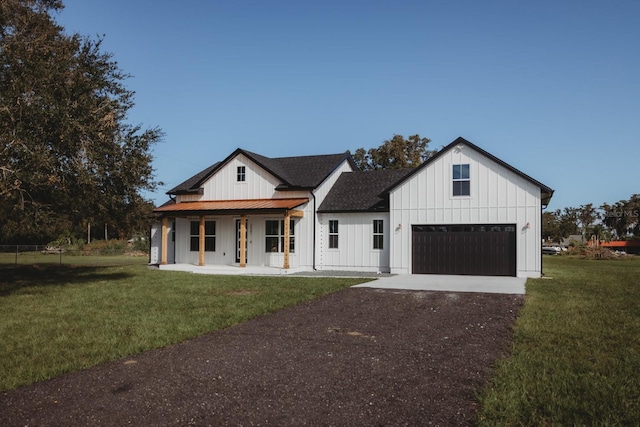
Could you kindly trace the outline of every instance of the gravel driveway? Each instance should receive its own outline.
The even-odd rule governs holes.
[[[508,351],[512,325],[524,300],[522,296],[512,295],[351,288],[220,331],[163,349],[151,351],[0,394],[0,426],[124,426],[244,425],[283,426],[318,425],[322,426],[421,425],[459,426],[470,425],[475,413],[474,395],[489,379],[492,363]]]

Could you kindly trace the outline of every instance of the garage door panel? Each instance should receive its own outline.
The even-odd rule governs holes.
[[[416,274],[448,274],[516,276],[515,229],[514,224],[492,225],[461,225],[450,226],[446,225],[432,226],[414,226],[412,234],[412,271]]]

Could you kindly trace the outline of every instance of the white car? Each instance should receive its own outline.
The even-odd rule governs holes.
[[[543,246],[542,248],[542,252],[543,254],[556,255],[560,254],[562,250],[560,247],[556,246]]]

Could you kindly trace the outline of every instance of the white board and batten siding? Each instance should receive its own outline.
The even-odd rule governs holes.
[[[319,223],[319,232],[317,242],[318,251],[317,270],[349,270],[375,272],[389,272],[389,213],[327,213],[318,215]],[[383,249],[374,249],[373,234],[373,220],[383,220]],[[329,220],[338,220],[338,248],[329,248]]]
[[[240,153],[224,165],[208,180],[203,184],[203,193],[200,200],[236,200],[259,199],[290,197],[297,197],[286,193],[282,194],[274,189],[281,183],[278,179],[244,155]],[[245,180],[238,183],[237,176],[238,167],[245,167]]]
[[[350,163],[345,160],[312,194],[308,191],[278,191],[274,189],[282,183],[267,171],[247,157],[241,154],[230,160],[203,184],[203,192],[199,195],[178,195],[177,202],[207,200],[240,200],[282,198],[308,198],[309,202],[295,209],[303,212],[303,217],[291,218],[295,223],[295,252],[290,254],[290,264],[292,268],[312,269],[314,262],[314,227],[319,227],[315,215],[315,207],[319,205],[343,171],[352,171]],[[269,253],[265,247],[265,224],[267,220],[281,220],[283,215],[257,214],[247,216],[247,257],[249,265],[281,266],[284,259],[282,253]],[[235,252],[236,238],[235,234],[236,220],[240,216],[207,216],[205,220],[216,220],[216,252],[205,252],[205,264],[233,264],[236,256]],[[176,244],[176,262],[194,264],[198,262],[198,253],[189,251],[189,222],[198,218],[176,219],[177,234],[182,237]],[[245,180],[238,183],[237,174],[239,166],[245,166]]]
[[[505,224],[516,224],[516,272],[518,277],[539,277],[541,269],[541,208],[540,188],[529,180],[497,163],[469,146],[460,145],[439,156],[390,192],[391,249],[390,256],[390,269],[392,273],[411,274],[412,249],[411,245],[412,225]],[[469,164],[470,196],[453,196],[453,165]]]

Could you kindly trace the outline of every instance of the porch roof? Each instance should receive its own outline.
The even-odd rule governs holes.
[[[195,214],[199,213],[212,214],[221,214],[256,213],[283,212],[294,208],[308,202],[309,198],[278,198],[274,199],[257,199],[235,200],[199,201],[164,204],[153,211],[160,214]]]

